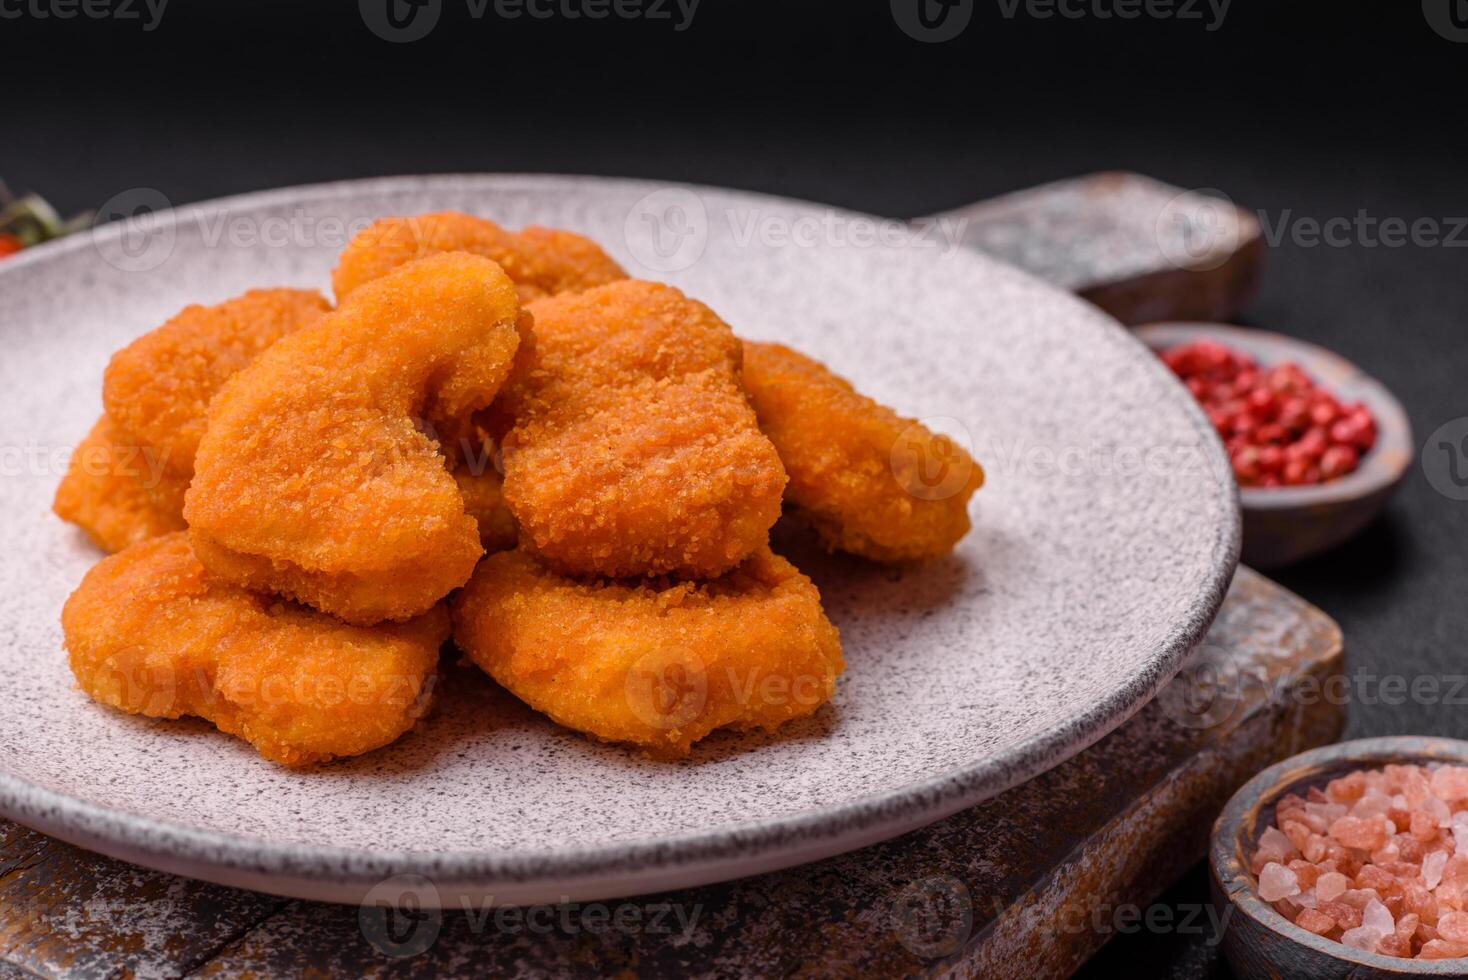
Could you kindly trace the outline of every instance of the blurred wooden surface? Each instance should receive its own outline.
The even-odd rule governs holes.
[[[964,243],[1081,296],[1130,326],[1160,320],[1229,321],[1247,306],[1259,288],[1265,242],[1258,218],[1213,188],[1186,190],[1135,173],[1103,172],[1051,182],[917,220],[918,225],[936,220],[964,223]]]
[[[714,976],[946,974],[1032,978],[1068,975],[1114,931],[1094,912],[1147,903],[1203,854],[1209,825],[1233,789],[1270,762],[1337,737],[1345,707],[1318,696],[1322,680],[1341,671],[1341,634],[1325,615],[1252,571],[1241,568],[1222,613],[1195,661],[1129,722],[1080,756],[1006,794],[910,835],[816,864],[734,882],[651,897],[511,911],[490,905],[436,912],[389,905],[364,908],[322,905],[239,891],[136,868],[86,852],[0,820],[0,980],[33,975],[54,978],[276,975]],[[425,894],[431,883],[392,882],[384,895]]]

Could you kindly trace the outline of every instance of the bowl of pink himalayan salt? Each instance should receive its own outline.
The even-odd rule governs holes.
[[[1234,794],[1214,824],[1210,854],[1213,897],[1223,930],[1223,952],[1239,977],[1298,979],[1468,976],[1468,742],[1402,735],[1345,742],[1302,753],[1262,771]]]

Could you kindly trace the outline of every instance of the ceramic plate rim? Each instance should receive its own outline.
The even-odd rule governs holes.
[[[579,881],[578,897],[608,897],[742,876],[830,856],[916,829],[1000,793],[1070,758],[1120,725],[1172,677],[1189,651],[1203,638],[1221,606],[1238,560],[1242,535],[1236,488],[1220,446],[1201,473],[1236,504],[1225,511],[1212,567],[1195,606],[1151,659],[1152,668],[1109,700],[1098,700],[1063,728],[1036,735],[1007,749],[1004,756],[980,761],[896,789],[790,815],[671,835],[661,839],[504,854],[492,850],[392,851],[303,844],[200,829],[96,803],[47,788],[0,769],[0,815],[93,850],[176,873],[300,897],[355,902],[371,886],[393,875],[427,875],[445,895],[500,889],[496,896],[561,893]],[[368,178],[299,185],[206,200],[156,213],[155,220],[177,221],[197,213],[375,193],[466,190],[489,184],[502,192],[526,185],[591,185],[647,193],[669,187],[729,194],[776,204],[857,214],[814,202],[709,185],[581,175],[505,173],[452,173]],[[121,236],[123,222],[115,222],[31,249],[0,266],[0,286],[14,284],[30,267]],[[1165,389],[1210,446],[1217,441],[1203,413],[1180,384]],[[1117,322],[1084,303],[1098,323],[1109,326],[1108,342],[1148,349]],[[1084,302],[1006,265],[1006,271],[1080,305]],[[999,267],[998,261],[969,250],[966,260]],[[1159,377],[1171,375],[1148,353]]]

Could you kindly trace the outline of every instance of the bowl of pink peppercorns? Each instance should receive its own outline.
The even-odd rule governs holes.
[[[1163,323],[1138,328],[1137,333],[1196,398],[1227,452],[1239,488],[1244,520],[1243,561],[1257,567],[1278,567],[1318,554],[1351,538],[1377,516],[1400,484],[1412,461],[1413,445],[1410,425],[1400,404],[1386,388],[1345,359],[1318,346],[1268,331],[1207,323]]]
[[[1210,857],[1214,900],[1223,923],[1224,954],[1241,977],[1298,978],[1440,976],[1468,976],[1468,741],[1402,736],[1344,742],[1306,752],[1266,769],[1239,790],[1214,824]]]

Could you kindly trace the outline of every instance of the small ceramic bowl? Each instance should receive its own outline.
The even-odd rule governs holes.
[[[1235,974],[1244,979],[1309,980],[1468,976],[1468,959],[1438,960],[1411,960],[1360,951],[1295,926],[1259,897],[1256,880],[1249,870],[1249,860],[1264,829],[1273,823],[1276,802],[1291,791],[1303,796],[1312,785],[1323,789],[1327,782],[1358,768],[1376,769],[1389,764],[1425,764],[1435,762],[1468,765],[1468,742],[1424,737],[1400,736],[1357,740],[1330,745],[1297,755],[1262,771],[1239,790],[1226,805],[1213,827],[1210,852],[1212,898],[1223,929],[1223,951]]]
[[[1413,458],[1414,444],[1410,424],[1400,402],[1382,385],[1349,362],[1324,348],[1272,332],[1210,323],[1159,323],[1136,328],[1137,337],[1156,351],[1207,338],[1248,354],[1265,368],[1291,360],[1343,402],[1363,402],[1377,419],[1377,443],[1365,454],[1357,470],[1339,479],[1312,486],[1240,489],[1244,534],[1242,560],[1254,568],[1280,567],[1325,551],[1353,537],[1379,514],[1403,480]]]

